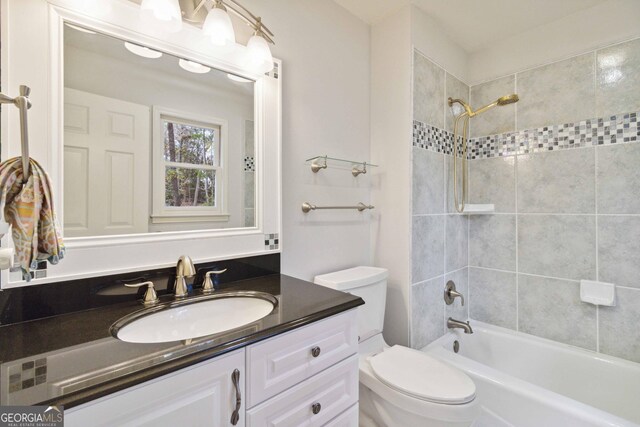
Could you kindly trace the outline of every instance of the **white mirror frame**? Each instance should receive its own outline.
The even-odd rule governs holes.
[[[217,53],[197,28],[187,25],[178,33],[166,34],[141,26],[138,4],[123,0],[0,0],[1,73],[0,84],[6,95],[16,96],[19,85],[24,84],[31,88],[32,107],[29,111],[30,153],[48,172],[53,184],[58,217],[62,223],[63,177],[63,22],[71,22],[111,36],[145,45],[172,55],[190,59],[209,66],[256,80],[255,101],[256,147],[256,227],[246,228],[73,238],[65,239],[66,256],[58,265],[48,265],[47,278],[35,279],[28,283],[21,281],[11,282],[8,271],[3,269],[0,279],[2,289],[73,279],[172,266],[182,254],[190,255],[196,262],[200,262],[280,252],[282,247],[270,250],[265,245],[265,234],[281,234],[281,93],[282,65],[276,59],[277,71],[266,76],[249,73],[241,67],[245,46],[235,45],[233,51],[224,55]],[[2,147],[0,153],[3,160],[20,154],[20,135],[18,109],[4,106],[0,118]],[[6,235],[2,240],[2,246],[11,245],[11,239]]]

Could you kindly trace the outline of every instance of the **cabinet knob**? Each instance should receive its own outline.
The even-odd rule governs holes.
[[[321,407],[322,408],[320,403],[314,403],[312,406],[312,410],[313,414],[317,414],[321,411]]]
[[[315,358],[319,356],[321,352],[321,348],[318,346],[316,346],[312,348],[311,351],[312,356]]]

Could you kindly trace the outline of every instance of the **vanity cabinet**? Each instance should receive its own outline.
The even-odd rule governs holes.
[[[231,426],[230,420],[236,407],[236,389],[231,377],[236,369],[241,373],[238,384],[240,395],[244,398],[245,351],[241,349],[216,358],[181,370],[96,400],[65,412],[65,427],[130,426],[166,427],[185,426]],[[240,417],[236,427],[245,427],[245,410],[243,400],[239,412]]]
[[[237,427],[296,427],[303,426],[358,427],[358,351],[356,310],[350,310],[215,358],[96,400],[65,412],[66,427],[85,426],[150,426],[156,427],[193,426],[231,427],[232,412],[236,409],[236,389],[231,376],[236,369],[240,375],[238,387],[241,398]]]

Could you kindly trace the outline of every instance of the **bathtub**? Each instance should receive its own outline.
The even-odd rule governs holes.
[[[477,426],[556,427],[584,427],[599,426],[640,427],[640,364],[566,345],[472,320],[474,334],[466,335],[456,329],[428,345],[422,350],[466,372],[476,383],[478,400],[495,421],[478,422]],[[459,342],[459,352],[454,354],[453,347],[455,339]]]

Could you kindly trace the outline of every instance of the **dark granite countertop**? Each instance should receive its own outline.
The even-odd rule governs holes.
[[[275,274],[226,284],[221,291],[249,290],[269,293],[277,297],[279,303],[272,313],[254,323],[223,333],[195,339],[189,344],[178,342],[158,344],[142,344],[128,343],[112,338],[109,327],[120,318],[142,308],[139,300],[36,320],[12,324],[0,327],[0,405],[58,404],[69,408],[205,360],[361,305],[363,301],[357,297],[283,275]],[[173,300],[172,294],[161,297],[162,302]]]

